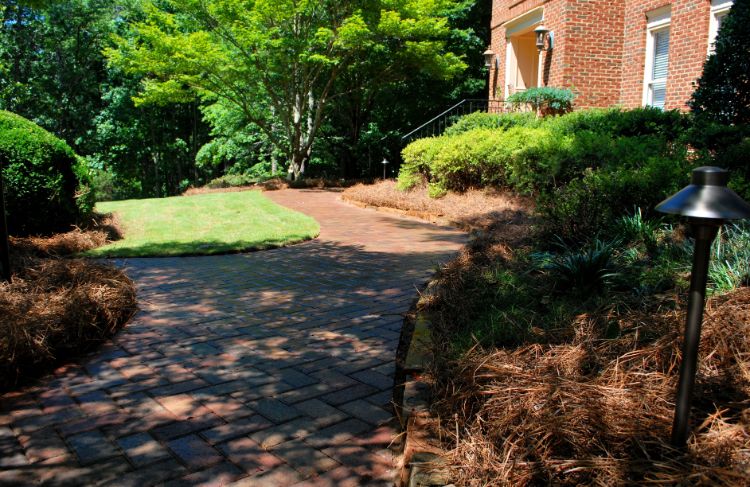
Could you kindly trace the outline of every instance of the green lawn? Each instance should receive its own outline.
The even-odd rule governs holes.
[[[120,201],[97,203],[96,210],[101,213],[116,213],[124,238],[108,245],[89,251],[83,255],[94,257],[126,257],[200,255],[235,252],[280,246],[313,238],[319,234],[319,226],[314,219],[276,204],[267,198],[259,191],[244,191],[164,198]]]

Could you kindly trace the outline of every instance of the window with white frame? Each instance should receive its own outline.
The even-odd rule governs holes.
[[[709,25],[708,48],[708,53],[711,54],[715,51],[715,41],[723,20],[729,12],[735,0],[711,0],[710,19]]]
[[[643,105],[664,108],[666,97],[666,91],[669,62],[669,51],[671,10],[667,7],[646,14],[648,19],[647,30],[646,57],[644,80],[644,90]]]

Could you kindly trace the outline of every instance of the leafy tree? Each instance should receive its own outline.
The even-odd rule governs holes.
[[[191,184],[197,185],[204,181],[205,171],[200,171],[194,162],[198,151],[208,137],[206,125],[201,121],[202,116],[196,102],[136,107],[132,101],[140,86],[140,80],[123,75],[115,70],[109,70],[107,82],[102,85],[103,108],[93,119],[94,127],[90,134],[90,144],[96,149],[88,156],[89,164],[98,171],[98,181],[112,188],[98,193],[98,199],[114,199],[138,197],[158,197],[178,194]]]
[[[425,72],[446,79],[462,71],[466,66],[459,57],[446,49],[446,39],[450,33],[446,15],[463,3],[457,0],[388,0],[374,1],[352,0],[341,1],[327,0],[162,0],[146,3],[147,20],[133,23],[131,35],[117,38],[117,48],[106,51],[110,61],[128,72],[153,75],[145,83],[139,103],[189,100],[197,94],[206,103],[221,101],[240,111],[247,121],[258,127],[288,160],[290,175],[297,179],[304,173],[331,100],[339,95],[337,81],[344,76],[349,76],[348,90],[353,90],[377,81],[382,74],[384,82],[392,82],[391,72]],[[354,77],[359,70],[369,74],[358,79]],[[273,128],[277,121],[284,131]]]
[[[220,168],[223,173],[230,174],[245,174],[257,165],[270,167],[267,176],[276,175],[278,170],[278,160],[283,156],[265,134],[254,124],[248,123],[242,112],[221,100],[203,109],[205,119],[212,128],[211,134],[214,138],[200,149],[197,155],[196,162],[200,167],[209,170]],[[279,134],[279,138],[283,136],[281,127],[272,124],[270,128]]]
[[[704,65],[703,73],[698,82],[698,87],[694,93],[690,105],[693,111],[698,117],[728,125],[750,124],[750,56],[747,49],[750,44],[750,0],[735,0],[729,14],[724,18],[715,43],[715,52],[709,56]]]
[[[195,156],[207,137],[207,130],[196,102],[190,102],[172,106],[158,105],[135,107],[131,98],[138,94],[142,76],[125,74],[121,70],[108,68],[102,50],[110,45],[112,34],[125,31],[124,17],[145,19],[139,0],[121,0],[116,3],[105,0],[7,0],[0,9],[0,106],[29,118],[62,138],[90,162],[96,174],[96,181],[107,186],[108,190],[97,192],[101,198],[175,195],[188,184],[201,184],[207,175],[195,167]]]
[[[330,126],[326,127],[326,148],[338,163],[341,177],[350,178],[382,175],[381,159],[386,156],[391,162],[389,170],[397,171],[402,145],[400,136],[463,98],[486,98],[487,74],[482,54],[489,38],[491,2],[459,2],[445,15],[450,31],[446,41],[446,49],[452,52],[462,53],[468,68],[460,76],[446,77],[440,73],[414,69],[410,66],[396,66],[386,83],[376,59],[370,63],[372,70],[368,71],[357,68],[341,78],[340,96],[332,103]]]
[[[10,0],[5,3],[0,33],[0,68],[3,72],[0,78],[0,107],[28,117],[65,140],[81,153],[87,152],[87,133],[91,128],[92,118],[101,106],[100,84],[104,78],[104,60],[101,52],[103,44],[110,35],[112,19],[117,16],[117,9],[111,2],[104,0],[73,0],[62,2],[21,2]]]

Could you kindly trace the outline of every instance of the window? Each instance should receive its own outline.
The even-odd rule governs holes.
[[[644,80],[644,95],[643,104],[661,108],[665,107],[667,81],[669,62],[670,18],[670,9],[666,8],[657,10],[648,14],[645,73]]]
[[[715,41],[719,31],[719,29],[723,20],[729,12],[733,4],[733,0],[711,0],[711,10],[709,26],[708,47],[708,53],[709,55],[713,53],[715,49]]]

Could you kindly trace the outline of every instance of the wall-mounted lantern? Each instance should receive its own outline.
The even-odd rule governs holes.
[[[539,25],[534,31],[536,38],[536,46],[539,51],[550,51],[553,49],[554,39],[554,33],[547,28],[543,25]]]
[[[497,69],[499,65],[499,56],[493,52],[489,45],[487,49],[483,54],[485,62],[485,68],[492,68]]]
[[[685,445],[689,431],[690,408],[697,364],[697,359],[704,308],[711,245],[717,234],[720,227],[725,220],[750,218],[750,205],[727,187],[728,173],[725,169],[709,166],[693,169],[691,184],[658,205],[655,210],[664,213],[687,216],[695,242],[683,351],[672,433],[672,443],[679,448]]]

